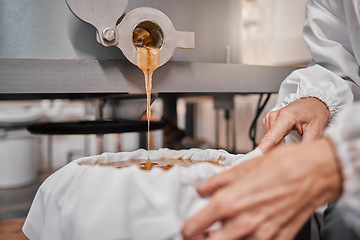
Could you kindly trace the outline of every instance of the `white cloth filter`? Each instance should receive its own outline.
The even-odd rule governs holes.
[[[139,150],[132,152],[110,153],[75,160],[52,175],[41,185],[35,197],[23,228],[25,235],[32,240],[41,239],[65,240],[78,239],[96,240],[101,239],[157,239],[182,239],[180,232],[184,221],[197,212],[207,204],[208,199],[199,197],[195,187],[204,182],[213,175],[231,166],[262,154],[260,150],[256,150],[247,155],[233,155],[221,150],[204,150],[196,149],[176,151],[167,149],[161,149],[152,151]],[[149,156],[151,160],[165,158],[172,159],[207,160],[217,162],[225,167],[216,166],[210,163],[197,163],[187,168],[176,166],[166,171],[159,168],[154,168],[150,171],[144,171],[135,166],[120,169],[96,165],[94,164],[129,160],[134,159],[147,159]],[[78,163],[87,163],[82,166]]]

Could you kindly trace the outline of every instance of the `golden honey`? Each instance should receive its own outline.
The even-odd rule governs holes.
[[[218,162],[206,161],[207,160],[201,161],[194,161],[185,159],[162,159],[151,161],[150,160],[132,159],[133,160],[125,161],[113,162],[103,163],[99,163],[98,165],[111,167],[120,168],[125,168],[130,166],[135,165],[139,166],[140,169],[145,170],[150,170],[154,168],[160,168],[164,170],[168,170],[174,166],[178,165],[179,166],[189,167],[190,166],[197,163],[207,162],[213,164],[217,166],[220,166]]]
[[[143,71],[145,79],[145,85],[147,100],[147,107],[146,112],[148,124],[147,141],[147,149],[150,150],[150,124],[151,114],[150,103],[151,99],[152,81],[152,76],[154,71],[159,67],[160,63],[160,51],[158,48],[148,47],[137,47],[137,66]]]

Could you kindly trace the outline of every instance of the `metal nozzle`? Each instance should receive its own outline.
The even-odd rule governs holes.
[[[160,49],[162,47],[163,43],[163,34],[161,29],[158,25],[154,23],[149,21],[145,21],[137,25],[133,32],[133,42],[136,47],[151,47]]]
[[[135,9],[128,13],[117,27],[117,30],[119,34],[119,39],[116,46],[121,49],[127,59],[134,64],[136,64],[136,47],[154,47],[160,49],[160,66],[169,61],[177,47],[184,48],[194,48],[194,33],[190,32],[182,32],[176,31],[171,21],[165,14],[158,10],[153,8],[144,7]]]
[[[176,48],[194,48],[194,32],[182,32],[176,31],[170,19],[163,13],[157,9],[145,7],[135,9],[129,12],[115,28],[118,19],[125,11],[129,0],[66,0],[68,6],[77,17],[94,26],[97,30],[96,39],[104,46],[112,46],[116,45],[124,54],[127,59],[134,64],[136,64],[136,55],[137,47],[150,47],[160,49],[160,66],[170,60]]]

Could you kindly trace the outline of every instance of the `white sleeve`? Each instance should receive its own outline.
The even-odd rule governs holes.
[[[337,118],[333,126],[330,127],[326,130],[325,135],[330,138],[333,143],[336,150],[341,167],[343,179],[343,193],[336,205],[341,216],[347,225],[354,229],[357,235],[360,236],[360,102],[357,103],[341,112]]]
[[[313,59],[309,67],[294,71],[282,84],[279,91],[278,101],[275,110],[283,107],[298,99],[306,97],[313,97],[317,98],[326,104],[330,111],[330,119],[332,119],[337,112],[346,105],[353,102],[360,94],[360,89],[359,66],[352,52],[351,44],[345,19],[345,12],[342,5],[342,1],[328,0],[309,0],[307,4],[306,19],[304,27],[304,37],[307,44],[312,55]]]

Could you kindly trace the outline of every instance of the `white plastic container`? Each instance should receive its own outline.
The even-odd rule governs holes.
[[[0,131],[0,188],[10,188],[21,187],[27,185],[31,183],[37,178],[38,166],[36,155],[37,150],[35,144],[35,139],[28,133],[26,129],[23,128],[19,129],[6,130],[2,129]]]
[[[32,123],[38,119],[40,115],[39,107],[27,106],[22,103],[6,103],[0,106],[0,188],[10,188],[21,187],[32,183],[37,178],[38,168],[38,161],[36,144],[35,139],[26,129],[26,126]]]

